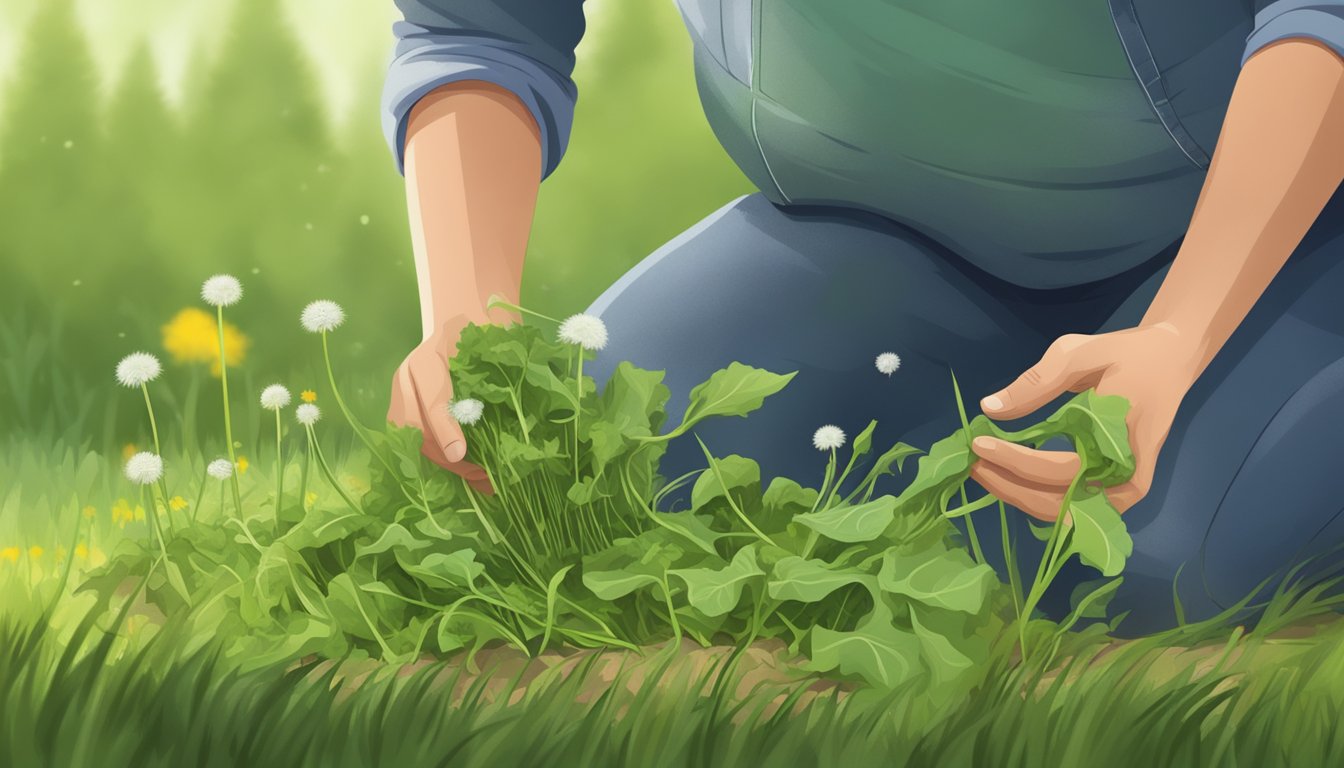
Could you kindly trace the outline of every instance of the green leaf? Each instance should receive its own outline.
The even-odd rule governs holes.
[[[429,586],[439,588],[474,588],[475,580],[484,572],[484,565],[475,561],[476,553],[473,549],[465,549],[450,553],[431,553],[417,564],[403,564],[403,569],[409,574]]]
[[[691,390],[690,401],[681,424],[673,433],[679,434],[687,431],[695,424],[712,416],[735,416],[744,417],[761,406],[765,398],[782,390],[796,374],[792,373],[781,375],[735,362],[727,367],[712,374],[709,379]]]
[[[890,611],[879,602],[876,609],[852,632],[837,631],[818,626],[811,631],[811,660],[806,668],[825,673],[836,669],[843,674],[859,676],[872,685],[893,688],[915,677],[920,671],[919,659],[921,647],[919,640],[912,634],[894,627]]]
[[[754,461],[735,454],[720,458],[714,458],[710,469],[700,474],[693,487],[691,502],[693,511],[703,510],[712,500],[724,497],[724,486],[730,491],[747,490],[749,496],[759,497],[760,479],[759,465]],[[718,469],[718,476],[713,470],[716,465]]]
[[[850,584],[861,584],[870,587],[876,586],[876,580],[870,575],[856,568],[830,568],[820,561],[794,556],[788,556],[778,561],[772,570],[767,586],[769,595],[776,600],[795,600],[808,603],[819,602],[836,590]]]
[[[845,543],[855,543],[872,541],[878,538],[894,520],[897,499],[889,495],[869,502],[853,506],[840,506],[818,512],[798,515],[793,520],[832,540]]]
[[[584,585],[597,597],[604,600],[613,600],[631,594],[646,586],[657,584],[662,580],[652,574],[621,571],[585,571],[582,578]]]
[[[743,587],[765,575],[757,563],[753,547],[745,547],[738,551],[729,565],[723,568],[670,569],[669,574],[681,578],[687,586],[687,600],[692,607],[709,617],[717,617],[728,613],[734,609],[740,600]]]
[[[1073,500],[1070,506],[1073,531],[1070,547],[1083,563],[1097,569],[1105,576],[1112,577],[1122,573],[1126,559],[1133,553],[1133,542],[1120,515],[1109,502],[1103,493],[1098,492],[1089,497]]]
[[[567,499],[576,506],[584,506],[602,498],[609,498],[613,495],[604,482],[600,482],[597,478],[585,477],[570,486],[566,493]]]
[[[948,631],[951,627],[936,628],[920,620],[921,609],[912,609],[911,620],[915,635],[919,639],[923,657],[934,676],[934,683],[941,685],[947,685],[962,677],[976,663],[953,643],[954,635]]]
[[[787,513],[791,517],[800,511],[804,512],[811,509],[817,501],[817,491],[803,487],[798,483],[790,479],[782,477],[776,477],[771,482],[763,496],[762,502],[767,511],[774,512]]]
[[[853,456],[860,457],[867,454],[871,449],[872,441],[872,437],[878,423],[876,420],[872,420],[865,429],[860,432],[852,441],[851,448]]]
[[[927,605],[973,614],[979,611],[996,580],[993,570],[987,564],[975,564],[963,549],[948,550],[926,550],[912,555],[903,555],[891,549],[884,556],[878,579],[879,586],[884,591],[905,596]]]
[[[399,523],[391,523],[383,532],[376,541],[356,547],[356,558],[374,554],[378,554],[396,549],[400,549],[410,552],[427,547],[430,543],[416,537]]]

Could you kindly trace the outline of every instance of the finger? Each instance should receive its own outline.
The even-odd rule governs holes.
[[[1123,513],[1147,496],[1152,486],[1155,474],[1157,460],[1169,430],[1162,426],[1163,420],[1140,419],[1130,428],[1133,436],[1132,443],[1135,466],[1134,473],[1128,481],[1106,489],[1107,496],[1118,511]]]
[[[971,469],[971,477],[995,497],[1037,519],[1052,523],[1058,516],[1063,500],[1063,493],[1028,484],[997,467],[978,461]]]
[[[428,368],[413,367],[411,377],[424,429],[427,454],[431,459],[444,466],[461,461],[466,454],[467,446],[460,426],[450,415],[448,405],[452,392],[446,373]]]
[[[390,402],[387,418],[393,424],[400,427],[410,426],[422,429],[419,419],[419,410],[415,403],[415,394],[407,373],[404,368],[399,368],[393,378]]]
[[[1050,346],[1040,360],[1005,388],[981,399],[981,408],[987,415],[997,420],[1014,419],[1026,415],[1047,404],[1091,371],[1080,370],[1075,359],[1086,344],[1087,336],[1067,335],[1059,338]]]
[[[1049,451],[1034,449],[989,436],[980,436],[972,441],[972,451],[983,460],[1024,480],[1042,485],[1067,487],[1078,473],[1081,463],[1078,455],[1071,451]]]

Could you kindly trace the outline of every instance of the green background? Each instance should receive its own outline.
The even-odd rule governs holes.
[[[397,13],[392,2],[325,3],[303,0],[118,4],[64,0],[2,0],[0,9],[0,299],[0,431],[8,438],[45,438],[101,450],[143,439],[144,425],[131,393],[116,388],[111,372],[122,355],[142,349],[164,356],[160,328],[181,308],[200,305],[199,284],[208,275],[224,271],[242,278],[246,296],[227,316],[252,341],[240,369],[239,401],[272,380],[321,391],[316,373],[320,351],[298,325],[298,311],[310,300],[329,297],[345,306],[350,320],[334,339],[334,355],[365,416],[378,417],[393,368],[420,337],[402,183],[382,138],[377,104]],[[588,2],[589,31],[578,53],[579,102],[569,154],[543,188],[528,255],[523,302],[545,313],[577,312],[630,265],[749,186],[715,142],[696,101],[689,39],[671,0]],[[177,411],[192,372],[170,364],[159,391]],[[218,403],[204,396],[202,415]]]

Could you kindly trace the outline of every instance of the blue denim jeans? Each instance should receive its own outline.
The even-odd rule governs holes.
[[[695,430],[715,455],[742,454],[760,462],[764,481],[782,475],[817,486],[825,460],[809,443],[816,427],[832,422],[852,435],[877,418],[876,448],[901,440],[924,449],[959,426],[949,371],[954,370],[969,407],[1027,370],[1062,333],[1098,333],[1138,323],[1175,253],[1175,245],[1130,271],[1096,283],[1048,290],[1022,288],[988,275],[915,232],[880,218],[841,209],[783,209],[754,194],[730,203],[644,260],[606,291],[590,308],[609,325],[610,342],[591,369],[601,383],[619,360],[667,372],[672,424],[678,419],[690,388],[734,360],[779,372],[798,371],[790,385],[747,419],[718,419]],[[1344,212],[1337,200],[1331,206],[1186,397],[1164,447],[1151,493],[1124,515],[1135,545],[1111,612],[1130,611],[1121,632],[1146,632],[1174,625],[1173,580],[1188,619],[1209,617],[1293,564],[1344,540],[1344,455],[1338,435],[1344,420],[1344,245],[1339,231]],[[689,435],[670,446],[663,473],[670,478],[705,465],[699,448]],[[1049,614],[1065,611],[1073,586],[1098,575],[1076,564],[1063,572],[1043,606]],[[1040,544],[1025,530],[1025,515],[1010,510],[1017,545],[1033,563]],[[874,357],[885,350],[900,354],[902,367],[889,378],[874,369]],[[999,552],[998,523],[978,526],[987,553]],[[882,491],[897,492],[914,474],[913,460]]]

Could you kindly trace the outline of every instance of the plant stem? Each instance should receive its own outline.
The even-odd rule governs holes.
[[[579,431],[583,392],[583,374],[584,352],[581,346],[578,350],[578,358],[576,380],[576,397],[574,421],[573,427],[574,433],[574,447],[573,458],[575,482],[579,482]]]
[[[195,504],[192,508],[189,517],[189,523],[194,525],[196,523],[198,511],[203,501],[206,486],[209,480],[209,476],[207,471],[200,484],[198,494]]]
[[[301,477],[299,493],[299,500],[300,510],[306,513],[307,507],[308,480],[312,461],[312,438],[309,434],[305,447],[302,466],[301,467]]]
[[[305,425],[308,435],[309,443],[316,455],[319,467],[330,484],[338,493],[352,510],[358,513],[363,513],[360,508],[338,481],[326,460],[319,443],[315,437],[312,427]]]
[[[142,498],[149,508],[149,514],[151,522],[151,530],[155,535],[154,537],[158,542],[161,553],[166,562],[168,557],[162,532],[160,528],[157,513],[157,508],[150,485],[142,486]]]
[[[235,470],[230,473],[230,485],[237,513],[241,521],[242,517],[241,495],[237,476],[237,464],[231,425],[231,419],[228,390],[226,354],[225,349],[223,306],[219,305],[217,309],[217,324],[223,409],[225,426],[228,457]]]
[[[151,427],[151,432],[156,455],[163,456],[155,415],[146,383],[142,383],[140,387],[143,394]],[[166,483],[165,479],[161,477],[158,482],[160,490],[165,500],[168,498]],[[169,531],[175,535],[171,518],[171,511],[169,510],[168,519]]]
[[[275,503],[275,518],[277,533],[281,522],[280,518],[283,495],[283,467],[282,444],[282,427],[280,409],[275,409],[276,435],[276,471],[277,481]]]

